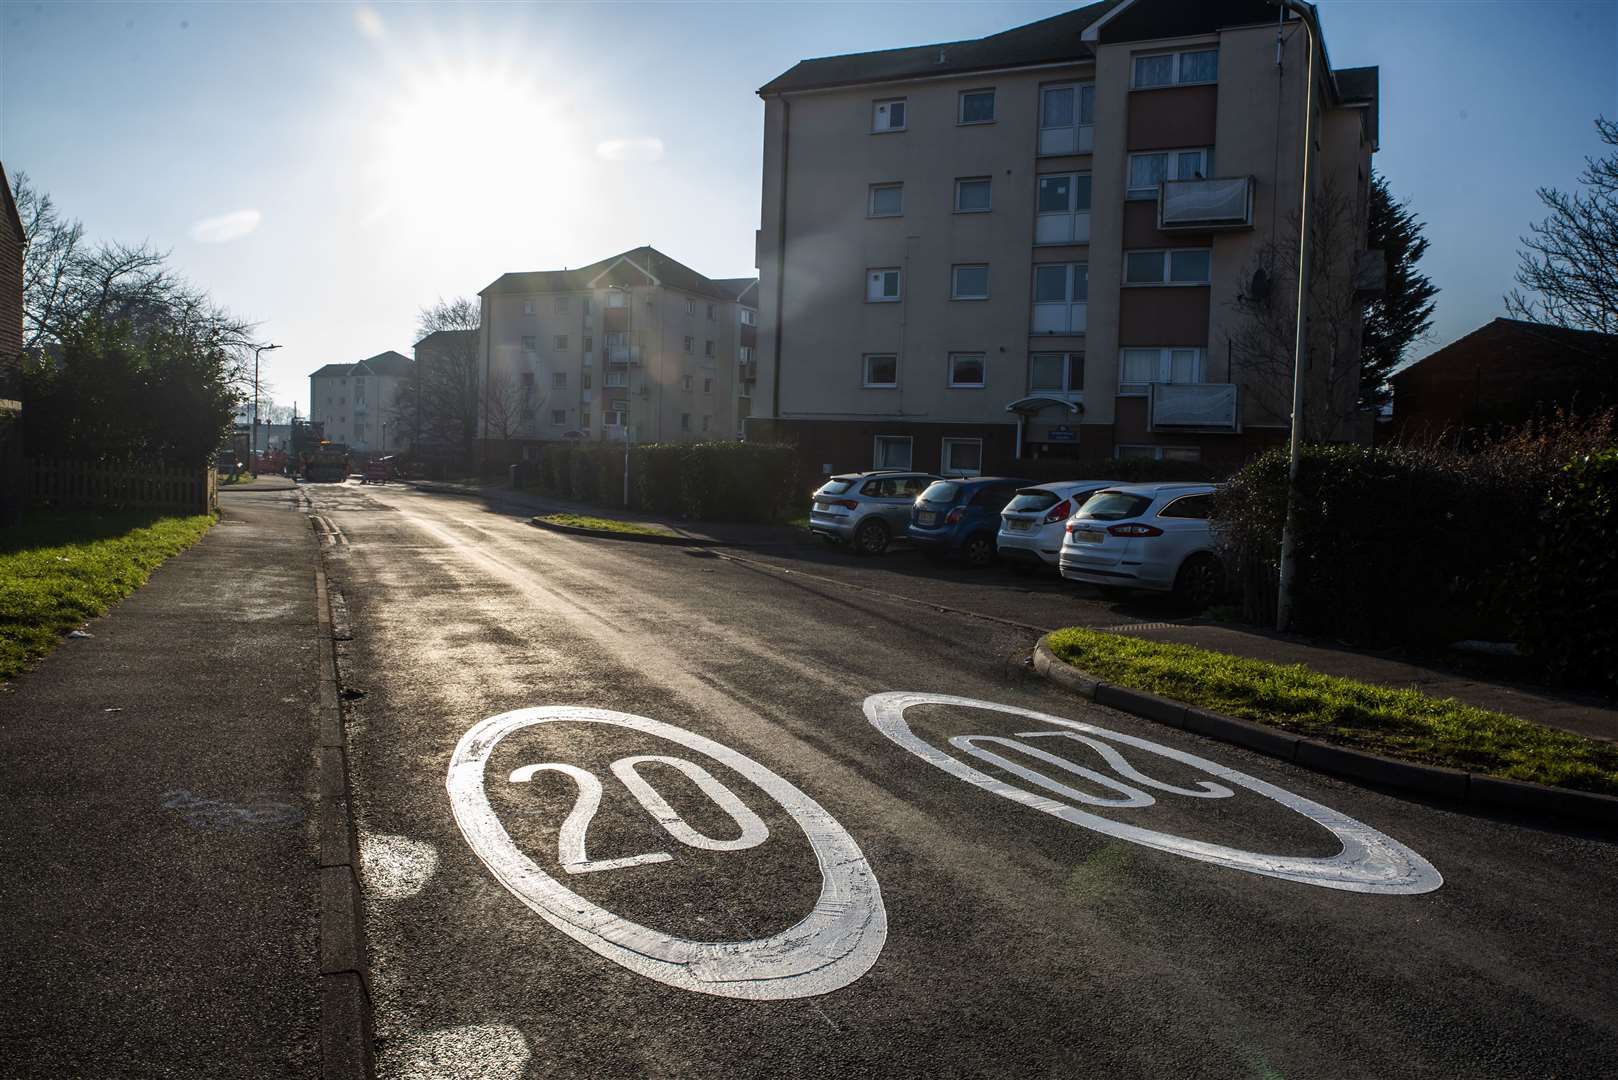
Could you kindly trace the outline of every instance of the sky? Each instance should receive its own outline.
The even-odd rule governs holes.
[[[474,294],[504,272],[579,266],[646,242],[711,277],[750,276],[759,214],[763,107],[754,90],[802,58],[982,36],[1078,6],[1058,3],[549,3],[545,4],[263,3],[40,3],[0,2],[0,158],[9,173],[23,172],[94,240],[146,241],[170,253],[173,265],[282,349],[264,354],[264,378],[275,400],[307,406],[309,371],[393,349],[410,356],[418,310],[438,299]],[[1412,352],[1419,357],[1501,314],[1522,234],[1544,215],[1535,188],[1573,185],[1585,157],[1602,153],[1593,118],[1618,115],[1618,0],[1325,0],[1320,6],[1328,50],[1335,66],[1381,66],[1381,147],[1374,164],[1426,224],[1431,248],[1421,267],[1440,289],[1433,335]]]

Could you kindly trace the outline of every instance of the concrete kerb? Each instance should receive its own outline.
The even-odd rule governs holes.
[[[374,1074],[370,981],[366,960],[357,830],[354,823],[335,648],[338,628],[334,624],[330,593],[323,567],[317,565],[315,580],[320,661],[319,711],[320,751],[318,788],[320,804],[320,973],[322,1080],[369,1080]]]
[[[1049,647],[1046,634],[1036,642],[1032,667],[1043,677],[1097,703],[1187,731],[1237,745],[1311,769],[1351,779],[1494,809],[1577,818],[1618,825],[1618,798],[1593,793],[1496,778],[1443,767],[1401,761],[1313,739],[1190,706],[1155,695],[1102,682],[1058,658]]]
[[[543,521],[537,516],[529,519],[529,525],[545,530],[572,535],[632,542],[698,547],[722,546],[720,541],[707,538],[675,534],[641,533],[573,526]]]

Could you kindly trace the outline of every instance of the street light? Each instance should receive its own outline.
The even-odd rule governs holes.
[[[256,479],[257,475],[257,437],[259,425],[259,362],[260,354],[264,351],[271,351],[282,347],[277,344],[268,344],[254,347],[254,398],[249,458],[252,474]]]

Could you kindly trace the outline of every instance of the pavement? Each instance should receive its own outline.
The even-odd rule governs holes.
[[[1617,842],[1591,831],[1368,788],[1095,705],[1033,676],[1022,662],[1043,628],[1173,622],[1170,610],[1147,600],[1114,606],[1056,581],[936,567],[905,553],[864,561],[821,549],[685,549],[565,536],[528,527],[524,505],[349,483],[300,488],[322,525],[324,567],[352,639],[340,641],[381,1077],[1175,1076],[1514,1077],[1618,1076]]]
[[[318,670],[314,594],[316,543],[290,492],[225,490],[220,521],[198,544],[161,565],[146,586],[88,626],[91,638],[68,640],[35,669],[0,688],[0,908],[0,1073],[9,1078],[312,1077],[320,1073],[314,792]]]

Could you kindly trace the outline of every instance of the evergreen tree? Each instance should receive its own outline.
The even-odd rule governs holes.
[[[1433,298],[1439,290],[1415,267],[1429,246],[1423,234],[1425,226],[1405,204],[1395,200],[1383,176],[1373,173],[1369,200],[1368,223],[1368,249],[1383,251],[1386,261],[1385,290],[1366,304],[1363,323],[1360,405],[1371,409],[1383,405],[1392,397],[1387,379],[1405,360],[1410,344],[1429,330],[1435,305]]]

